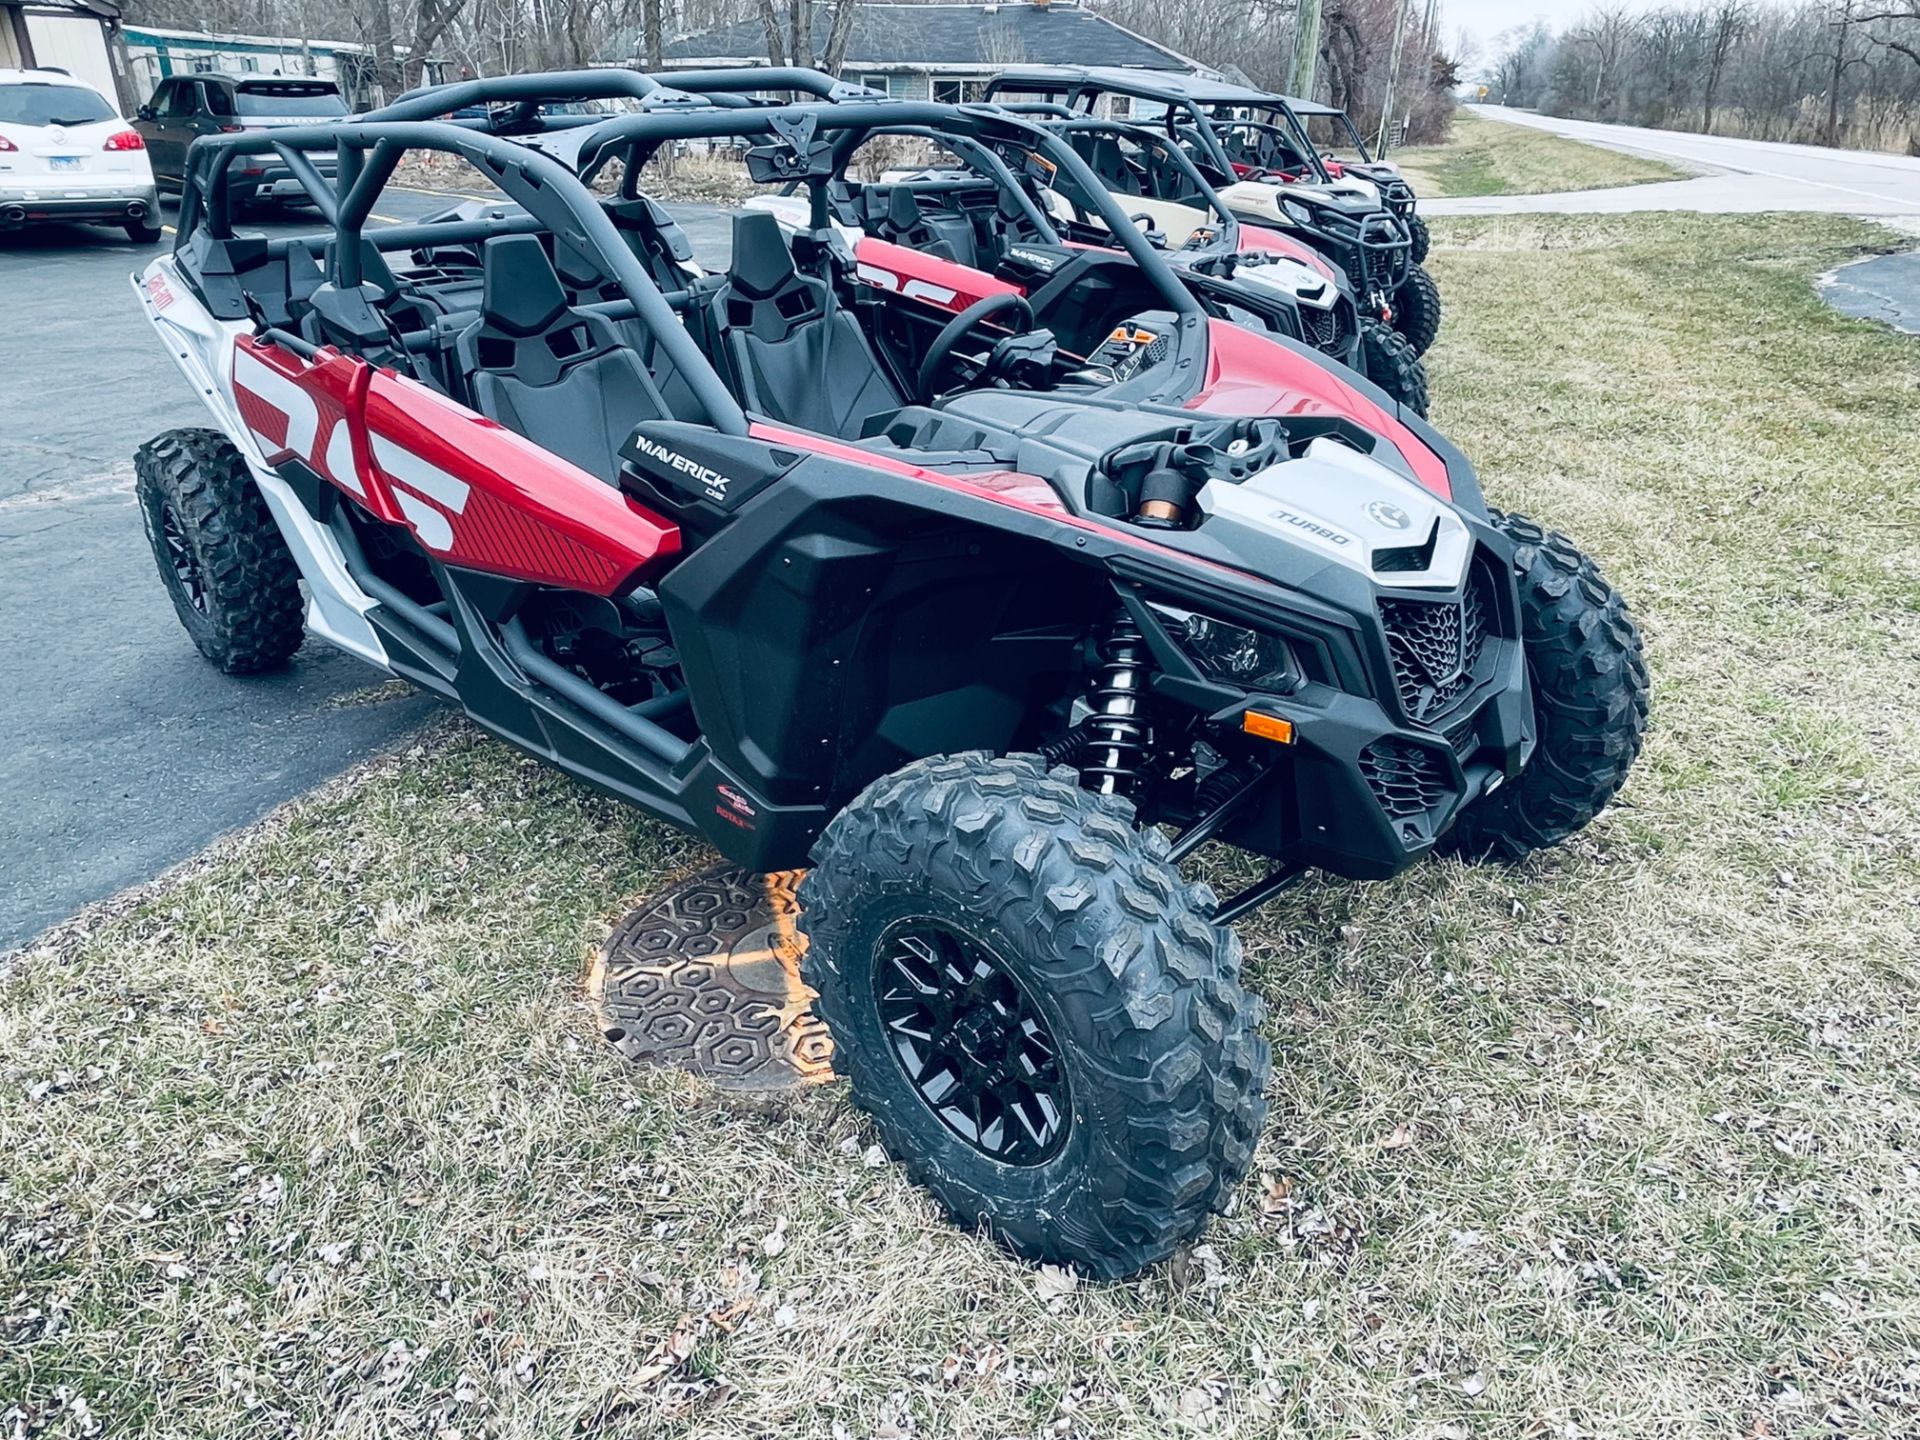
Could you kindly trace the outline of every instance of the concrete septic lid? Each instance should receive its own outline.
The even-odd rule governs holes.
[[[798,964],[805,942],[796,929],[798,871],[759,876],[724,865],[702,872],[641,903],[614,930],[595,958],[587,983],[607,1039],[628,1059],[684,1069],[728,1090],[764,1092],[831,1080],[831,1044],[823,1025],[808,1010],[813,994],[799,979]]]

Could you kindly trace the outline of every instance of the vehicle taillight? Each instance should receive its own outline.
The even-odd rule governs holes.
[[[137,132],[130,129],[116,133],[107,139],[103,148],[107,151],[139,151],[145,148],[143,137]]]
[[[0,152],[13,152],[17,150],[16,146],[3,136],[0,136]]]
[[[222,133],[240,133],[246,128],[242,125],[238,124],[227,124],[220,127]]]

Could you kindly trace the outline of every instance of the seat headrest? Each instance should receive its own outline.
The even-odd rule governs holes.
[[[316,257],[304,244],[293,244],[287,249],[286,256],[289,294],[297,298],[306,298],[325,281],[325,276]]]
[[[765,211],[749,211],[735,214],[729,277],[734,287],[752,298],[771,297],[797,275],[792,256],[773,213]]]
[[[530,235],[497,236],[486,243],[482,251],[483,275],[482,315],[488,323],[512,336],[532,336],[543,331],[568,308],[564,289],[538,237]]]
[[[388,262],[370,237],[362,236],[359,245],[361,283],[374,285],[385,294],[391,295],[396,289],[398,282]],[[337,242],[330,241],[326,247],[325,273],[329,279],[335,274],[334,264]]]
[[[890,192],[887,204],[887,217],[890,224],[901,229],[909,229],[921,223],[923,218],[922,212],[912,191],[901,185],[894,185]]]
[[[1138,177],[1126,161],[1118,141],[1112,135],[1098,134],[1094,141],[1094,154],[1091,166],[1103,181],[1120,184],[1130,193],[1139,193],[1140,187]]]

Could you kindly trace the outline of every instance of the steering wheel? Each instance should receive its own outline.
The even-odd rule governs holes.
[[[1035,323],[1032,306],[1025,296],[1009,291],[988,295],[970,305],[945,325],[925,353],[916,381],[917,398],[921,404],[931,404],[936,395],[935,384],[961,342],[988,319],[1006,310],[1017,310],[1023,322],[1015,333],[1031,332]]]

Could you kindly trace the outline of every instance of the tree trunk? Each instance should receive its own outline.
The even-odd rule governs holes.
[[[791,63],[797,66],[810,67],[815,63],[811,40],[812,0],[790,0],[790,42],[788,48]]]
[[[381,103],[388,103],[397,97],[404,87],[404,80],[397,51],[391,0],[371,0],[371,32],[369,44],[373,55],[376,84],[381,92]]]
[[[860,0],[838,0],[834,12],[827,45],[821,66],[823,72],[838,78],[860,7]]]
[[[788,64],[779,18],[772,0],[757,0],[756,11],[764,32],[769,62],[773,67],[784,67]]]
[[[1837,23],[1837,35],[1829,87],[1829,99],[1825,142],[1830,146],[1838,146],[1838,122],[1841,86],[1844,78],[1847,38],[1852,22],[1852,0],[1847,0]]]

